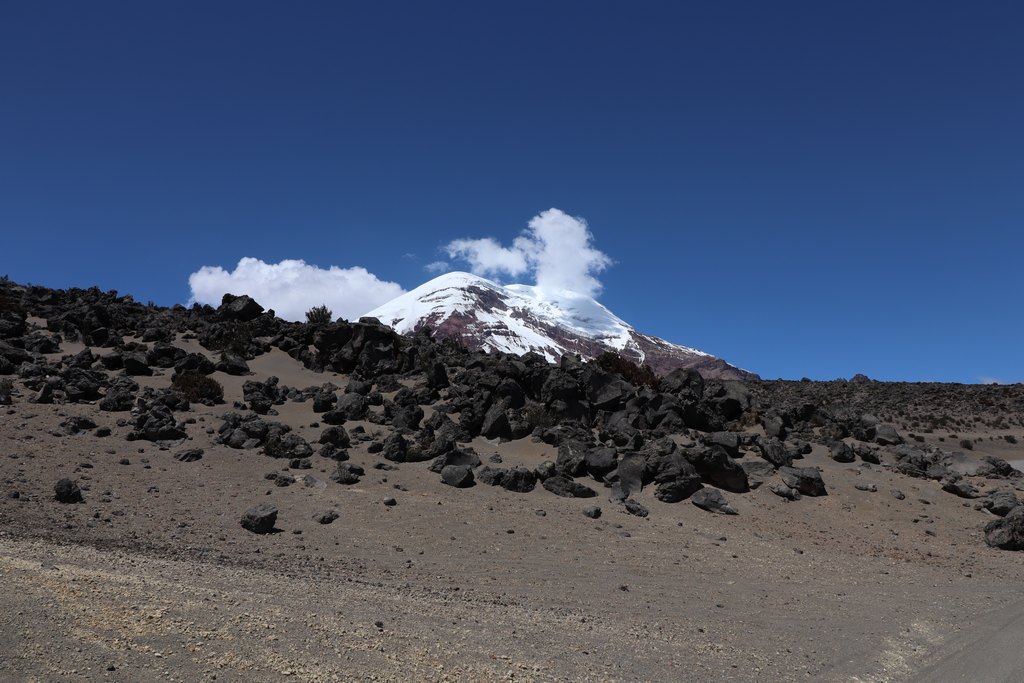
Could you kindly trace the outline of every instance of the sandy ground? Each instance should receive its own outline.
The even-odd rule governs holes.
[[[474,681],[907,681],[1020,681],[1022,606],[1016,595],[1024,557],[986,547],[980,531],[991,515],[939,489],[939,483],[906,478],[877,466],[834,463],[819,447],[803,464],[821,467],[830,496],[787,502],[763,488],[743,495],[726,494],[740,515],[714,516],[688,503],[662,504],[647,490],[639,498],[652,512],[646,520],[626,514],[601,496],[587,501],[558,498],[541,488],[522,495],[484,486],[454,491],[419,463],[387,471],[371,469],[380,458],[356,446],[350,460],[368,469],[361,483],[346,488],[329,480],[334,463],[314,455],[311,485],[274,486],[263,477],[288,463],[214,444],[211,433],[245,380],[216,374],[226,387],[228,406],[194,407],[186,446],[205,448],[203,460],[183,464],[154,444],[125,441],[124,413],[101,413],[91,405],[37,406],[19,399],[0,418],[0,681]],[[303,387],[346,378],[310,372],[276,350],[250,363],[258,379],[274,373],[287,385]],[[506,464],[536,464],[555,455],[554,448],[526,440],[505,444],[475,441],[481,459],[498,452]],[[279,506],[278,533],[257,537],[237,523],[244,509],[266,500]],[[288,403],[267,419],[285,421],[313,443],[320,434],[310,403]],[[87,415],[114,432],[108,437],[60,435],[56,425],[67,415]],[[79,480],[86,503],[64,506],[53,500],[53,483],[63,476]],[[992,441],[1002,457],[1024,459],[1024,452]],[[333,508],[341,518],[323,526],[312,517]],[[580,511],[596,501],[605,514],[594,521]],[[146,379],[151,386],[169,386],[168,374]],[[875,493],[855,489],[856,482],[877,484]]]

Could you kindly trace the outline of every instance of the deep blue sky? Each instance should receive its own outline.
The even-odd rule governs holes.
[[[0,5],[0,268],[16,280],[61,287],[97,285],[168,305],[189,298],[187,275],[203,265],[233,266],[242,256],[364,267],[409,289],[429,277],[422,269],[451,238],[493,236],[508,243],[537,212],[553,206],[588,219],[598,247],[617,261],[603,276],[602,302],[640,330],[706,350],[768,377],[829,379],[861,372],[882,379],[976,381],[982,377],[1024,382],[1021,258],[1024,244],[1024,5],[1018,2],[460,2],[246,2],[7,2]]]

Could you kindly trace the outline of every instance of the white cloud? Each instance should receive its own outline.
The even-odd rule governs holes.
[[[515,239],[511,247],[505,247],[492,238],[455,240],[445,247],[449,257],[466,261],[473,272],[479,275],[499,277],[503,275],[515,277],[532,272],[537,286],[550,289],[567,289],[594,297],[601,291],[601,283],[595,276],[613,263],[610,257],[594,248],[593,237],[585,220],[579,217],[572,217],[558,209],[552,208],[534,217],[523,234]]]
[[[978,382],[982,384],[999,384],[997,385],[1008,384],[1005,382],[1000,379],[986,376],[978,377]]]
[[[424,266],[424,270],[429,273],[437,275],[448,272],[452,269],[450,265],[447,261],[439,261],[441,260],[429,263]]]
[[[508,248],[502,246],[491,237],[481,239],[458,239],[449,243],[445,249],[450,258],[464,260],[469,263],[474,273],[485,276],[498,276],[505,274],[512,276],[517,276],[527,271],[528,266],[525,254],[516,247]]]
[[[188,277],[193,302],[218,306],[224,293],[251,296],[266,308],[273,309],[279,317],[289,320],[304,320],[306,311],[314,306],[326,304],[338,318],[354,319],[405,292],[397,283],[382,280],[362,267],[340,268],[335,266],[325,269],[309,264],[302,260],[283,260],[278,263],[267,263],[259,259],[247,257],[241,259],[232,272],[218,266],[204,266]]]

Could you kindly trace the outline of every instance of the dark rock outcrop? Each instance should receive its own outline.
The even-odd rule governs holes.
[[[271,533],[274,529],[278,514],[278,508],[274,505],[267,503],[261,503],[247,510],[243,515],[240,522],[243,528],[253,533],[260,534],[264,534]]]

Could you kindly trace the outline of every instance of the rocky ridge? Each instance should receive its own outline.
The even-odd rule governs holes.
[[[1022,473],[958,435],[979,424],[1009,432],[1024,425],[1024,390],[1020,387],[862,382],[800,382],[706,379],[693,369],[676,369],[652,382],[634,385],[625,376],[566,354],[554,365],[540,355],[472,352],[450,339],[436,341],[425,329],[406,337],[372,319],[312,324],[283,322],[250,298],[226,295],[220,307],[158,308],[95,289],[62,291],[4,283],[0,294],[0,403],[95,406],[94,418],[70,418],[61,427],[69,434],[109,435],[112,420],[125,429],[125,438],[175,449],[185,442],[192,402],[217,406],[216,392],[206,395],[195,388],[216,373],[246,376],[249,362],[276,348],[311,370],[339,372],[350,379],[345,386],[284,387],[275,377],[244,381],[243,399],[224,411],[209,443],[263,454],[299,473],[319,457],[335,463],[334,483],[350,487],[366,474],[364,468],[347,462],[347,449],[358,443],[377,456],[376,469],[416,464],[454,490],[490,485],[518,495],[540,488],[562,498],[600,499],[640,517],[658,513],[657,505],[688,501],[711,513],[736,514],[735,501],[762,485],[786,501],[827,495],[833,483],[799,461],[821,450],[834,462],[850,464],[853,474],[879,468],[907,478],[932,482],[936,488],[994,516],[980,533],[991,546],[1013,550],[1024,548],[1024,515],[1016,513]],[[557,457],[530,468],[484,464],[471,443],[482,438],[498,443],[528,440],[557,449]],[[285,403],[308,403],[308,417],[326,424],[316,444],[296,433],[291,425],[271,419]],[[55,503],[74,504],[84,497],[76,482],[64,478],[56,484]],[[266,518],[249,513],[242,524],[249,530],[269,530]],[[165,386],[142,386],[135,379],[172,373]],[[301,480],[292,473],[272,472],[275,486],[289,486]],[[55,357],[69,340],[85,347],[73,354]],[[202,449],[181,451],[183,464],[201,459]],[[182,349],[183,339],[197,342],[208,354]],[[639,502],[643,490],[652,489],[656,504]]]

